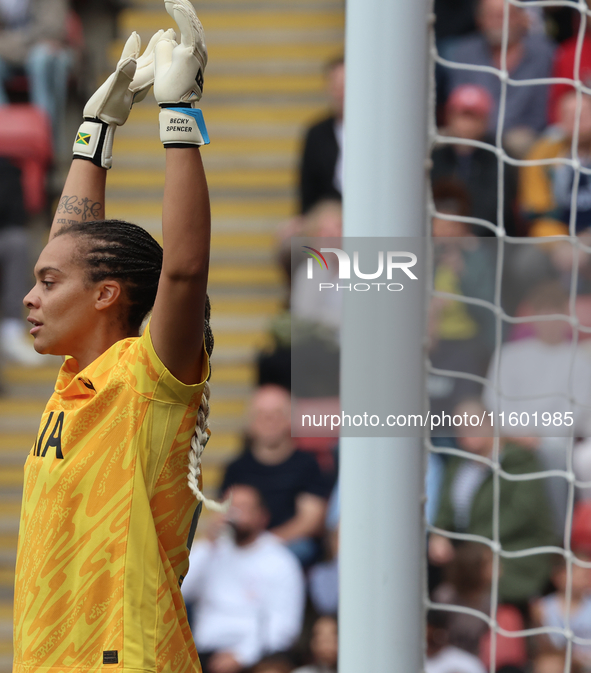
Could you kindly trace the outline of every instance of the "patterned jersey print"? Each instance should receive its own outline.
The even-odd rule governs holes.
[[[61,368],[55,388],[42,417],[38,436],[26,462],[17,559],[14,610],[14,673],[62,673],[74,671],[138,671],[190,673],[201,671],[179,586],[188,569],[188,540],[197,503],[187,484],[188,452],[204,384],[184,385],[172,376],[155,353],[147,327],[142,337],[119,341],[79,374],[74,360],[68,359]],[[203,378],[208,376],[208,362],[205,355]]]

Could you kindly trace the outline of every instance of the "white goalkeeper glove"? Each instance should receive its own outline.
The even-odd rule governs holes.
[[[157,42],[165,36],[173,42],[176,34],[172,30],[165,32],[161,29],[151,39],[143,55],[139,56],[141,45],[140,37],[134,31],[127,41],[115,71],[93,95],[86,104],[83,113],[84,121],[77,134],[73,147],[74,157],[87,159],[99,166],[107,169],[112,167],[112,149],[115,130],[126,122],[134,102],[139,102],[145,98],[154,81],[154,50]]]
[[[181,39],[178,45],[166,35],[161,38],[155,47],[155,68],[154,95],[161,108],[160,117],[160,137],[165,147],[193,147],[210,143],[201,110],[193,108],[193,104],[201,99],[203,89],[204,71],[207,61],[207,53],[202,26],[189,0],[165,0],[166,10],[175,20],[180,30]]]

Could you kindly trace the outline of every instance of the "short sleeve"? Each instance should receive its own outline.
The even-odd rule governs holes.
[[[154,348],[150,332],[150,323],[148,323],[143,333],[127,351],[124,364],[127,370],[127,377],[131,385],[139,394],[144,395],[158,401],[189,406],[196,405],[210,373],[208,356],[204,346],[204,354],[200,383],[189,385],[178,380],[166,367],[159,357]]]

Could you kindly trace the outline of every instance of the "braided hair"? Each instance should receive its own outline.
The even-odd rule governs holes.
[[[132,333],[139,331],[142,323],[154,305],[162,267],[163,251],[159,243],[144,229],[138,225],[118,220],[100,220],[63,226],[55,236],[69,235],[82,240],[79,248],[80,260],[90,282],[95,283],[111,278],[121,282],[128,304],[126,323]],[[210,391],[209,382],[205,382],[196,425],[189,453],[188,484],[197,499],[211,509],[219,509],[224,507],[204,497],[198,485],[201,468],[202,453],[209,438],[209,403]],[[210,357],[213,351],[214,341],[210,323],[211,308],[208,295],[206,297],[204,328],[204,339],[206,351]]]

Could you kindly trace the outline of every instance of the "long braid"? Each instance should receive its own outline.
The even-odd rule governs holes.
[[[127,322],[131,330],[137,330],[153,306],[158,288],[163,256],[162,248],[152,236],[138,225],[118,220],[102,220],[70,225],[60,229],[57,235],[71,235],[85,240],[86,245],[81,246],[80,253],[90,281],[95,283],[108,278],[122,281],[128,303]],[[194,496],[209,509],[216,511],[226,511],[228,503],[220,504],[205,497],[199,487],[202,454],[209,438],[209,409],[210,386],[206,381],[201,399],[197,421],[189,452],[188,483]],[[214,340],[210,324],[211,306],[206,296],[204,328],[204,344],[209,357],[213,353]]]
[[[198,501],[202,502],[207,509],[218,512],[226,512],[229,506],[229,501],[222,503],[206,498],[199,487],[199,478],[201,474],[201,462],[204,449],[210,437],[209,422],[210,407],[209,400],[211,392],[209,382],[206,380],[200,403],[195,430],[190,443],[189,456],[188,479],[189,487]],[[210,318],[211,308],[208,296],[206,300],[205,315],[204,340],[207,353],[210,357],[214,348],[213,336],[210,326]]]
[[[190,488],[197,500],[203,503],[205,507],[211,511],[222,512],[226,512],[230,502],[219,503],[213,500],[206,498],[199,487],[199,479],[201,472],[201,461],[203,452],[210,436],[209,425],[209,417],[210,409],[209,405],[210,389],[209,383],[206,382],[204,388],[198,413],[198,419],[196,425],[194,434],[191,440],[189,455],[188,482]]]

